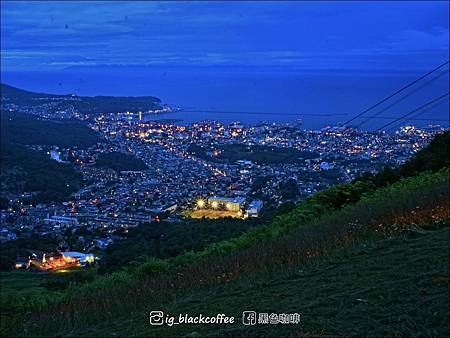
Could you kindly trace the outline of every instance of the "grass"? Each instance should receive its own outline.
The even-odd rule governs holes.
[[[58,334],[97,336],[178,336],[182,335],[193,336],[215,335],[226,336],[296,335],[300,334],[354,336],[443,336],[448,335],[449,329],[447,320],[449,303],[448,290],[449,232],[447,227],[443,229],[364,241],[346,249],[338,250],[327,256],[312,259],[306,263],[298,265],[288,271],[284,270],[265,275],[246,276],[229,284],[214,286],[190,293],[180,293],[167,302],[155,303],[149,298],[146,306],[106,322],[101,321],[89,327],[79,327]],[[151,327],[148,322],[148,313],[152,310],[161,310],[174,315],[181,313],[213,315],[219,313],[236,317],[236,324],[217,326],[180,325],[171,327]],[[297,325],[257,325],[249,328],[241,324],[241,313],[245,310],[273,313],[288,313],[297,312],[301,314],[301,322]]]
[[[115,332],[114,326],[125,323],[121,330],[132,330],[148,311],[172,302],[177,299],[184,299],[188,294],[195,295],[198,291],[207,301],[202,306],[208,309],[211,295],[206,290],[225,288],[230,284],[243,280],[244,289],[267,279],[267,285],[280,282],[274,276],[282,276],[294,268],[330,255],[337,249],[350,247],[370,236],[388,236],[420,226],[430,229],[448,218],[448,177],[443,171],[435,174],[426,174],[404,180],[364,197],[358,202],[299,226],[299,218],[279,218],[278,223],[291,222],[291,226],[297,224],[296,228],[284,229],[272,224],[269,235],[262,232],[263,236],[239,237],[234,241],[226,241],[198,253],[188,253],[165,260],[154,260],[146,262],[131,270],[102,277],[77,288],[69,288],[62,299],[57,299],[52,303],[39,303],[27,313],[19,312],[14,326],[8,328],[2,327],[4,334],[63,335],[76,331],[76,335],[99,335],[103,323],[105,332]],[[347,291],[342,285],[335,288],[332,279],[324,278],[323,287],[337,293]],[[230,303],[230,309],[241,311],[244,304],[237,301]],[[360,282],[358,273],[354,271],[354,275],[349,277],[347,283]],[[394,277],[382,271],[383,279],[395,281]],[[273,299],[269,297],[267,304],[278,303],[279,295]],[[249,300],[264,300],[264,295],[260,295]],[[328,300],[318,293],[318,301]],[[427,271],[420,265],[415,271]],[[335,303],[329,309],[340,309]],[[314,279],[312,285],[316,285],[319,281]],[[380,249],[375,257],[383,254]],[[96,331],[85,331],[88,327]],[[388,259],[380,262],[389,264]]]
[[[1,317],[0,315],[2,330],[11,325],[15,324],[20,319],[16,317],[18,313],[25,311],[29,308],[32,308],[38,304],[43,304],[49,301],[53,301],[62,295],[62,292],[56,291],[49,292],[49,290],[45,288],[44,284],[49,280],[50,274],[39,272],[34,273],[27,271],[13,271],[3,272],[0,273],[0,293]]]
[[[239,214],[239,212],[235,211],[219,210],[203,209],[199,209],[197,210],[193,210],[188,213],[188,217],[195,218],[204,218],[213,219],[229,217],[236,218],[242,218],[242,214]]]
[[[17,270],[18,271],[4,271],[0,272],[0,280],[1,322],[2,330],[18,320],[17,313],[31,310],[37,307],[61,300],[64,294],[64,290],[70,286],[77,285],[93,280],[96,274],[96,268],[78,268],[80,269],[61,270],[53,272],[44,272]]]
[[[45,287],[40,285],[47,280],[47,274],[38,272],[34,273],[30,273],[29,271],[0,271],[1,290],[0,294],[2,302],[8,297],[11,296],[18,298],[24,299],[28,297],[41,294],[45,291]]]
[[[245,291],[242,300],[236,299],[230,303],[229,310],[242,311],[243,305],[253,305],[253,301],[264,302],[268,305],[282,304],[283,295],[279,294],[275,297],[263,294],[247,297],[254,285],[269,286],[283,282],[291,272],[299,267],[315,266],[313,262],[326,262],[327,257],[333,257],[337,249],[354,248],[361,243],[370,246],[367,237],[388,236],[420,227],[431,229],[448,218],[448,176],[443,172],[406,179],[364,197],[358,202],[299,226],[298,219],[279,218],[277,223],[290,222],[290,232],[273,225],[269,236],[238,237],[235,241],[227,241],[198,253],[188,253],[165,260],[154,260],[146,262],[131,270],[99,278],[78,288],[69,288],[63,298],[51,304],[40,304],[27,314],[18,314],[15,327],[3,331],[8,334],[58,335],[75,334],[95,335],[114,332],[116,326],[121,325],[119,334],[126,334],[127,330],[134,330],[145,315],[156,307],[172,312],[172,306],[198,295],[199,299],[208,299],[207,303],[200,303],[203,309],[212,309],[210,305],[216,291],[224,289],[220,306],[226,306],[228,294],[232,299],[235,292],[226,285],[238,285]],[[325,272],[341,264],[352,264],[356,259],[350,253],[346,261],[319,268],[318,279],[305,279],[305,285],[321,285],[323,291],[347,295],[349,287],[352,293],[359,293],[354,287],[369,283],[368,289],[375,287],[364,279],[364,268],[371,265],[370,259],[384,255],[386,250],[378,249],[376,254],[363,257],[357,270],[353,270],[346,276],[348,285],[335,282],[334,278],[340,278],[336,271],[327,277]],[[381,259],[377,264],[386,264],[386,270],[381,269],[379,275],[383,283],[389,281],[396,283],[399,277],[388,272],[401,271],[393,259]],[[406,263],[406,274],[427,272],[428,265],[414,266]],[[342,309],[345,304],[331,303],[326,313],[337,316]],[[437,255],[438,261],[430,260],[431,266],[443,261],[435,247],[427,245],[430,251]],[[316,290],[317,302],[322,303],[331,300]],[[320,333],[323,327],[315,325],[302,332]],[[296,299],[301,290],[284,294],[286,298]],[[367,299],[363,297],[356,297],[358,303],[366,303]],[[349,330],[354,326],[344,322],[342,327]],[[402,256],[397,262],[409,262]],[[385,325],[396,328],[392,321]],[[344,302],[340,295],[336,301]],[[292,307],[280,311],[290,312]],[[373,267],[376,272],[381,267]],[[435,259],[431,255],[426,259]],[[406,250],[401,248],[399,254]]]

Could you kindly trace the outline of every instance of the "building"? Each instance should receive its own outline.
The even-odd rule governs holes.
[[[15,240],[17,237],[17,235],[13,232],[8,229],[4,228],[5,229],[0,229],[0,243],[4,243],[6,242]]]
[[[87,266],[85,265],[90,264],[94,263],[95,259],[94,255],[91,253],[71,252],[63,252],[62,254],[64,259],[68,261],[72,260],[78,260],[81,266]]]
[[[239,212],[242,208],[243,205],[245,201],[245,197],[240,197],[230,198],[224,197],[214,196],[210,198],[209,197],[208,201],[211,207],[211,208],[216,209],[222,208],[230,211],[234,211]]]
[[[82,267],[94,263],[95,259],[94,255],[90,253],[85,254],[80,252],[55,252],[53,253],[43,253],[42,257],[37,255],[32,255],[32,259],[29,261],[32,265],[42,271],[46,271],[59,270],[78,267]]]
[[[50,224],[54,226],[65,227],[69,227],[78,226],[78,221],[76,217],[58,216],[54,215],[50,217],[47,214],[47,218],[43,219],[46,224]]]
[[[258,217],[263,206],[263,201],[256,199],[249,204],[246,213],[247,213],[247,217]]]

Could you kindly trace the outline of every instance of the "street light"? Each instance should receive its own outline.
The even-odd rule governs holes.
[[[199,199],[198,201],[197,199],[197,205],[199,208],[203,208],[205,205],[205,201],[203,199]]]
[[[219,205],[217,201],[213,201],[211,204],[211,205],[213,209],[217,209]]]

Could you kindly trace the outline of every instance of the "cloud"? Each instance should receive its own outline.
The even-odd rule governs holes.
[[[214,66],[233,65],[306,69],[361,69],[365,67],[377,67],[394,68],[399,64],[407,63],[410,68],[423,67],[448,52],[448,24],[446,14],[449,4],[397,3],[390,5],[369,2],[336,4],[327,3],[265,2],[261,3],[245,2],[89,2],[2,2],[1,41],[2,61],[7,61],[1,69],[33,68],[33,61],[36,66],[54,69],[80,65],[156,65]]]
[[[449,32],[448,28],[439,27],[430,31],[410,30],[406,30],[393,35],[392,40],[387,45],[394,50],[404,51],[443,50],[449,50]]]

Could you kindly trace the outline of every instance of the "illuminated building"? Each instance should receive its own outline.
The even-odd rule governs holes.
[[[246,210],[248,218],[249,217],[258,217],[263,205],[263,201],[256,199],[249,204],[247,210]]]
[[[64,252],[62,253],[43,254],[42,259],[39,259],[36,257],[30,261],[31,264],[40,270],[45,271],[49,271],[65,269],[84,266],[94,263],[95,259],[94,255],[90,253],[88,254],[83,253],[79,252]]]
[[[230,211],[235,211],[237,212],[241,210],[243,205],[245,201],[245,197],[239,197],[231,198],[214,196],[214,197],[209,198],[208,201],[210,203],[211,207],[215,209],[223,207]]]

